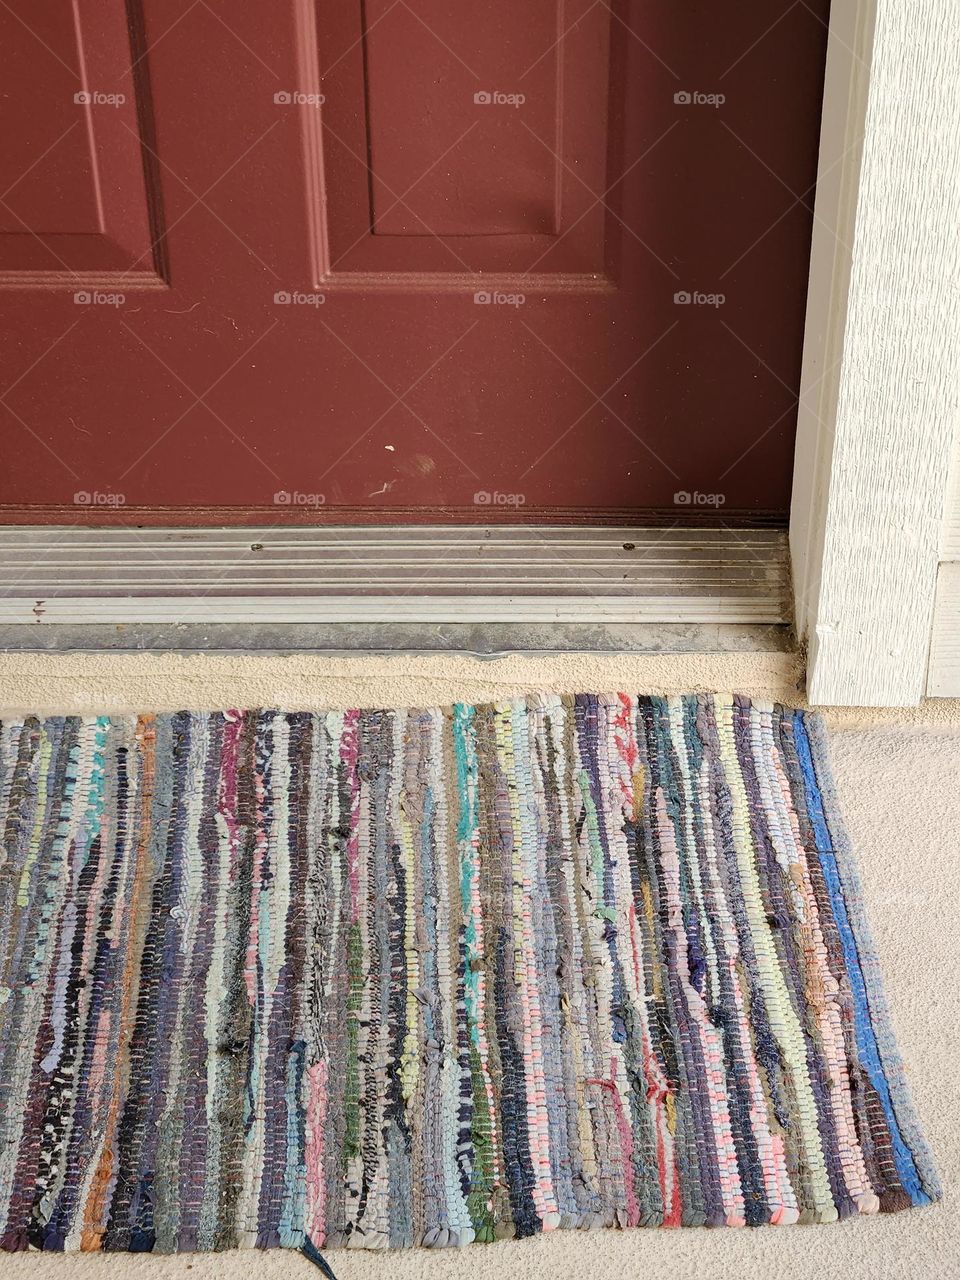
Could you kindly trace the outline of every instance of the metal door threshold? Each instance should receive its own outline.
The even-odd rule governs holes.
[[[612,626],[619,624],[786,624],[790,617],[787,533],[768,529],[673,529],[532,527],[327,527],[161,529],[0,527],[0,624],[50,625],[167,624],[323,624],[499,624]]]
[[[460,654],[486,659],[498,659],[512,654],[553,655],[568,653],[611,654],[681,654],[790,653],[796,648],[793,630],[786,624],[673,624],[667,623],[597,624],[553,623],[549,624],[485,623],[481,624],[313,623],[160,623],[74,624],[49,622],[40,627],[29,623],[0,624],[0,652],[61,653],[255,653],[262,656],[290,656],[320,653],[334,658],[362,655]]]

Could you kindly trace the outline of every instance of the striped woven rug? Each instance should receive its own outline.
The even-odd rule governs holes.
[[[652,697],[578,695],[443,709],[292,713],[277,711],[7,721],[0,735],[0,807],[5,857],[0,873],[0,1227],[3,1249],[167,1251],[286,1246],[316,1258],[324,1248],[465,1244],[565,1227],[820,1222],[925,1203],[937,1195],[936,1178],[909,1104],[816,716],[727,696]]]

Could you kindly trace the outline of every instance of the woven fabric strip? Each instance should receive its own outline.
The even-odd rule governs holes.
[[[291,713],[276,710],[7,721],[0,731],[0,1243],[4,1249],[175,1251],[230,1248],[455,1245],[566,1227],[820,1222],[925,1203],[938,1195],[937,1179],[909,1103],[816,716],[724,695],[662,698],[587,694],[442,709]]]

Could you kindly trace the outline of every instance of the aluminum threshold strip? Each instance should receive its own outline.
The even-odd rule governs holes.
[[[550,623],[781,623],[789,620],[789,571],[786,533],[777,530],[737,529],[708,530],[545,527],[327,527],[305,528],[158,529],[0,527],[0,623],[81,624],[194,622],[265,623],[483,622]]]

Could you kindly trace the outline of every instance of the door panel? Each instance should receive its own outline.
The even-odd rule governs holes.
[[[455,51],[463,29],[463,5],[437,0],[421,5],[417,23],[390,0],[375,0],[365,7],[367,132],[370,150],[374,234],[407,236],[556,235],[559,221],[556,160],[538,141],[536,136],[548,137],[556,150],[559,115],[556,41],[558,3],[517,6],[510,0],[490,0],[467,62]],[[517,117],[521,94],[506,95],[500,103],[498,84],[517,84],[527,67],[539,58],[529,111]],[[409,190],[411,175],[425,175]],[[514,107],[478,112],[477,107]],[[500,37],[505,30],[512,37],[505,45]]]
[[[142,16],[137,6],[126,7],[121,0],[78,0],[75,5],[28,3],[22,0],[0,7],[0,45],[8,91],[4,96],[3,122],[4,144],[0,166],[0,283],[43,284],[70,272],[70,284],[97,284],[101,273],[124,270],[139,287],[161,286],[156,242],[160,224],[160,196],[154,164],[144,165],[144,143],[149,141],[150,105],[136,60],[141,50]]]
[[[486,8],[465,42],[462,5],[442,0],[419,6],[416,19],[407,7],[383,0],[365,7],[356,0],[320,16],[319,36],[325,98],[323,112],[330,238],[329,272],[525,272],[535,261],[537,273],[602,271],[604,210],[595,197],[608,183],[606,161],[608,97],[619,89],[609,76],[610,10],[585,0],[563,5],[542,0],[522,7],[500,0]],[[577,40],[561,40],[561,22],[576,28]],[[382,237],[415,238],[415,243],[383,242]]]
[[[0,40],[11,63],[33,62],[33,41],[39,37],[57,56],[45,59],[31,95],[18,95],[13,101],[6,125],[0,179],[7,194],[4,208],[0,212],[0,229],[5,235],[22,233],[26,227],[40,235],[101,232],[97,170],[88,130],[81,125],[73,98],[82,87],[79,33],[70,8],[51,6],[37,15],[36,36],[32,35],[17,13],[0,9]],[[60,148],[56,167],[35,162],[54,147]],[[45,108],[36,110],[38,100]]]
[[[788,508],[828,3],[732,6],[496,0],[469,10],[451,0],[226,2],[79,0],[75,25],[67,7],[11,1],[2,26],[9,129],[18,140],[3,171],[0,234],[2,519],[145,523],[452,521],[783,521]]]

